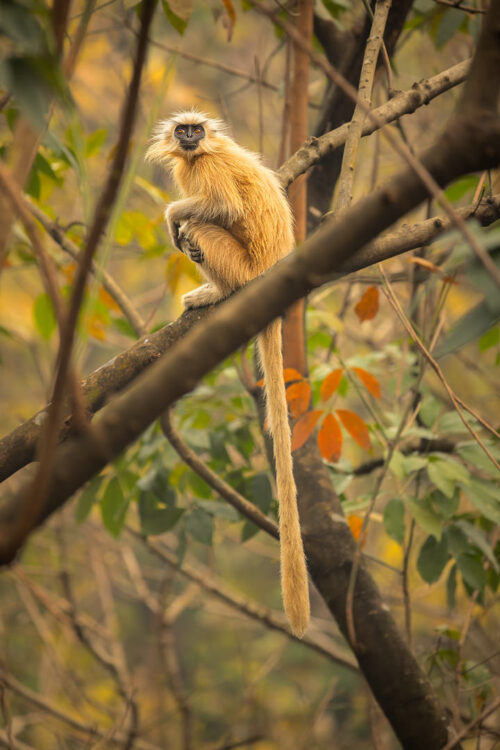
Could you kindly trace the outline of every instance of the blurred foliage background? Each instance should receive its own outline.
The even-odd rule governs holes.
[[[18,563],[1,575],[0,744],[14,748],[136,747],[141,748],[389,748],[398,746],[320,597],[314,591],[311,643],[300,644],[286,635],[280,600],[277,544],[244,519],[183,462],[156,425],[31,539]],[[403,329],[382,292],[383,282],[375,267],[314,292],[307,304],[307,351],[310,376],[294,416],[301,419],[310,407],[337,415],[343,445],[324,448],[333,482],[356,537],[371,501],[374,479],[391,441],[399,435],[363,544],[368,566],[457,727],[472,721],[499,692],[498,611],[500,491],[496,469],[463,425],[439,381]],[[170,246],[162,216],[165,203],[176,197],[167,175],[143,161],[156,120],[191,104],[227,120],[239,143],[263,153],[266,165],[279,167],[287,42],[282,32],[247,4],[220,0],[162,1],[157,7],[126,171],[97,258],[100,271],[88,280],[74,355],[83,376],[131,345],[138,334],[102,282],[104,270],[125,292],[151,332],[180,315],[180,296],[200,282],[194,265]],[[138,26],[136,0],[73,1],[67,43],[83,38],[71,78],[57,62],[48,5],[42,0],[2,0],[0,7],[0,154],[7,165],[20,117],[37,129],[48,119],[25,188],[29,201],[79,250],[111,162]],[[450,386],[496,428],[500,422],[498,292],[457,231],[444,234],[428,247],[386,262],[384,267],[405,310],[428,346],[432,345]],[[57,323],[26,229],[14,223],[0,279],[0,411],[3,435],[42,407],[49,397],[57,345]],[[245,388],[245,372],[252,367],[252,347],[212,371],[200,387],[176,405],[174,419],[184,439],[210,467],[268,515],[276,517],[277,507],[253,399]],[[482,16],[428,0],[417,0],[410,10],[392,58],[393,89],[402,90],[471,56]],[[390,127],[418,152],[431,143],[447,121],[460,92],[454,89]],[[354,198],[364,195],[399,166],[399,160],[378,133],[362,141]],[[458,208],[498,190],[498,174],[466,176],[446,189],[447,198]],[[342,30],[354,29],[366,10],[358,0],[324,0],[315,11]],[[68,297],[76,267],[75,259],[47,236],[47,248],[56,265],[61,292]],[[309,90],[310,133],[314,131],[326,88],[323,72],[312,68]],[[473,223],[472,230],[498,263],[499,224],[484,229]],[[479,729],[482,750],[497,746],[500,728],[492,719]],[[493,457],[500,459],[500,445],[471,417]],[[429,202],[405,220],[416,223],[440,211]],[[386,83],[380,74],[373,95],[374,106],[387,100]],[[410,403],[420,408],[399,428]]]

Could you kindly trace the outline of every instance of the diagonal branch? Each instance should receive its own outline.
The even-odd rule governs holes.
[[[88,412],[93,415],[117,392],[129,385],[136,377],[172,347],[174,343],[184,337],[191,327],[205,318],[208,313],[207,308],[185,312],[180,318],[156,332],[149,334],[91,374],[82,384],[82,391],[85,397]],[[410,225],[405,225],[389,233],[385,233],[337,266],[336,270],[323,278],[322,282],[339,280],[352,273],[430,242],[451,227],[451,221],[445,216],[437,216],[425,221]],[[34,459],[34,451],[46,413],[45,408],[0,440],[0,483]],[[457,210],[465,218],[475,218],[485,227],[500,218],[500,195],[496,195],[477,206],[473,205]],[[60,434],[60,440],[64,440],[71,432],[72,422],[68,414]]]
[[[435,98],[466,80],[471,60],[466,60],[428,79],[424,79],[413,84],[412,88],[395,96],[387,102],[372,111],[376,121],[369,118],[363,123],[362,135],[369,135],[379,129],[379,123],[388,124],[407,114],[411,114],[421,107],[428,104]],[[339,127],[319,137],[310,139],[294,154],[283,165],[278,172],[283,185],[287,187],[296,177],[340,147],[344,145],[349,131],[349,123],[345,123]]]

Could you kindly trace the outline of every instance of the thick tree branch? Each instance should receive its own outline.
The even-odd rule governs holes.
[[[93,414],[100,410],[111,397],[131,383],[139,374],[170,349],[176,341],[182,339],[194,324],[204,319],[209,312],[209,308],[187,311],[177,320],[158,331],[148,335],[91,374],[81,385],[89,413]],[[404,224],[399,229],[383,234],[350,257],[331,274],[325,277],[323,281],[339,280],[347,275],[430,242],[451,227],[450,218],[438,216],[413,225]],[[0,482],[4,480],[33,460],[36,442],[40,434],[40,428],[46,417],[45,408],[0,440]],[[500,218],[500,194],[478,205],[472,205],[458,210],[461,216],[478,220],[485,227]],[[72,423],[67,409],[67,417],[60,436],[61,441],[70,434]]]

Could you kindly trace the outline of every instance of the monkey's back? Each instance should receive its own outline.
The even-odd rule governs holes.
[[[220,135],[212,151],[202,154],[191,161],[178,160],[173,169],[173,176],[186,196],[197,196],[205,198],[207,207],[206,220],[224,227],[248,250],[253,262],[256,276],[290,252],[294,245],[291,210],[276,175],[262,164],[259,156],[243,148],[230,139]]]

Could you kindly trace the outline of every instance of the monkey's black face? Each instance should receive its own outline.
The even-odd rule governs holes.
[[[176,126],[174,133],[175,137],[177,138],[182,149],[186,151],[193,151],[198,147],[199,141],[205,137],[205,130],[202,124],[181,124]]]

